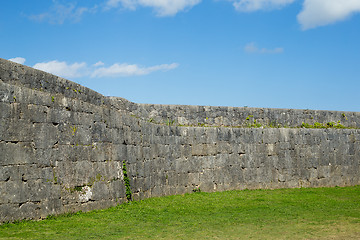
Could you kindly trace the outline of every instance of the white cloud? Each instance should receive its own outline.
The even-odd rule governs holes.
[[[38,63],[33,66],[33,68],[34,68],[66,78],[73,78],[85,76],[87,73],[87,64],[83,62],[81,63],[74,63],[70,65],[65,62],[60,62],[56,60],[53,61]]]
[[[303,10],[298,14],[297,18],[302,27],[303,31],[309,29],[330,24],[339,21],[343,20],[347,18],[353,14],[360,11],[360,0],[305,0],[303,4]]]
[[[9,59],[11,61],[16,63],[23,64],[25,63],[26,59],[21,57],[17,57]]]
[[[80,21],[84,13],[92,13],[96,12],[97,8],[97,6],[91,7],[93,8],[82,7],[78,7],[73,3],[69,3],[65,5],[61,4],[56,0],[53,0],[53,4],[49,11],[41,14],[35,15],[30,16],[30,19],[38,21],[47,21],[52,24],[63,24],[66,20],[70,20],[71,21],[76,22]]]
[[[94,68],[95,67],[106,65],[101,61],[96,62],[98,63],[93,64]]]
[[[236,10],[244,12],[251,12],[261,10],[266,10],[279,9],[284,7],[289,4],[293,3],[296,0],[236,0],[238,1],[231,0],[234,2],[233,5],[234,6]]]
[[[108,0],[106,4],[107,8],[111,8],[118,7],[121,3],[122,7],[129,9],[134,10],[139,6],[144,7],[149,7],[153,8],[158,16],[172,16],[177,14],[178,12],[187,10],[200,3],[202,1],[200,0]]]
[[[137,1],[131,0],[108,0],[106,4],[106,9],[115,8],[119,7],[120,4],[125,8],[129,9],[134,10],[136,9]]]
[[[272,49],[262,48],[258,48],[255,44],[254,42],[250,42],[252,43],[248,43],[244,48],[244,51],[250,53],[270,54],[276,54],[283,53],[284,51],[284,49],[279,47]]]
[[[178,64],[177,63],[167,64],[158,65],[150,67],[139,67],[138,65],[134,64],[128,64],[124,63],[120,64],[116,63],[109,67],[102,67],[95,70],[91,75],[91,77],[122,77],[126,76],[145,75],[149,74],[155,71],[165,71],[177,68]]]
[[[85,62],[69,64],[67,62],[54,60],[54,61],[45,62],[37,63],[32,67],[58,76],[66,78],[93,77],[91,78],[108,77],[118,77],[133,76],[146,75],[158,71],[166,71],[174,69],[180,66],[176,63],[168,64],[164,64],[147,67],[141,67],[135,64],[120,63],[116,63],[108,67],[102,67],[106,64],[100,61],[94,64],[89,66]]]

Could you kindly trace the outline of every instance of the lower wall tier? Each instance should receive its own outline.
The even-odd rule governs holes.
[[[203,192],[220,191],[236,189],[314,187],[347,186],[360,184],[360,174],[359,161],[360,157],[359,130],[327,130],[305,129],[242,129],[220,128],[191,128],[165,127],[152,126],[149,139],[142,136],[143,141],[149,142],[148,146],[126,146],[126,157],[131,178],[131,184],[135,199],[141,199],[149,197],[184,193],[200,188]]]

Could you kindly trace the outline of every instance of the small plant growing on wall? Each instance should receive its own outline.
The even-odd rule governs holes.
[[[342,113],[342,117],[346,119],[344,120],[348,120],[345,114],[346,113]]]
[[[175,120],[171,120],[168,118],[165,122],[166,125],[169,126],[173,125],[175,122]]]
[[[123,163],[123,170],[124,180],[126,191],[126,197],[128,201],[132,201],[132,194],[130,186],[130,182],[127,174],[126,162],[124,160]]]
[[[72,135],[74,136],[77,130],[77,127],[75,126],[70,126],[70,127],[72,131]]]
[[[250,118],[253,118],[253,115],[249,115],[246,119],[246,120],[250,120]]]

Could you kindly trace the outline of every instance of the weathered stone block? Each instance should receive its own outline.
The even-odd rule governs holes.
[[[18,164],[25,164],[32,163],[36,162],[33,146],[29,143],[25,142],[26,143],[20,142],[0,142],[0,166],[4,166]]]

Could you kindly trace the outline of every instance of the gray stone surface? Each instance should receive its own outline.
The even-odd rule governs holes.
[[[135,104],[121,98],[107,97],[70,81],[21,65],[0,59],[0,222],[43,218],[49,215],[81,210],[85,211],[113,206],[126,200],[122,168],[125,160],[134,200],[157,196],[187,193],[197,188],[209,192],[236,189],[347,186],[360,184],[360,129],[313,129],[295,128],[303,122],[314,123],[340,122],[347,127],[360,127],[360,113],[307,110],[273,109]],[[264,125],[282,124],[283,128],[248,128],[240,127],[255,121]]]

